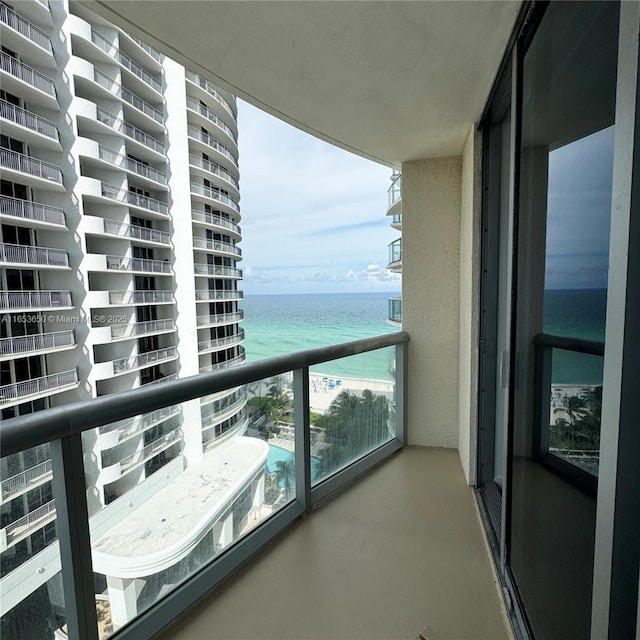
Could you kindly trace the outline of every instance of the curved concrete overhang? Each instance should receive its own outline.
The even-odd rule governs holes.
[[[202,463],[188,469],[135,510],[123,518],[110,530],[92,543],[92,557],[94,571],[110,576],[125,578],[137,578],[147,576],[169,568],[188,555],[232,505],[234,500],[264,469],[269,451],[268,443],[258,439],[239,436],[231,441],[206,453]]]
[[[86,5],[180,63],[250,103],[303,130],[340,147],[392,167],[404,161],[459,155],[471,126],[481,115],[521,5],[519,0],[482,1],[375,1],[231,1],[205,2],[194,0],[158,3],[154,0],[82,0]]]

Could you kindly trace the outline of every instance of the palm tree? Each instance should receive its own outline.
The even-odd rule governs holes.
[[[287,500],[291,497],[291,491],[293,486],[292,479],[294,482],[295,476],[295,463],[291,458],[286,460],[278,460],[275,464],[276,471],[275,471],[278,481],[278,485],[282,482]]]

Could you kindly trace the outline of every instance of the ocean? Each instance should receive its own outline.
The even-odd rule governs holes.
[[[388,308],[387,299],[400,294],[383,292],[363,293],[246,295],[242,304],[245,314],[244,326],[246,338],[244,344],[248,362],[307,349],[390,333],[399,330],[386,322]],[[555,335],[569,336],[598,341],[604,341],[606,301],[606,290],[582,290],[546,290],[545,298],[544,332]],[[392,349],[386,349],[314,366],[312,370],[334,376],[364,378],[391,379],[388,372]],[[555,350],[552,379],[554,384],[602,384],[602,358]]]
[[[391,333],[399,329],[386,323],[389,297],[399,296],[399,293],[374,292],[376,293],[246,295],[241,306],[245,313],[244,321],[246,358],[248,362],[302,350]],[[341,377],[388,379],[391,354],[393,350],[389,348],[355,356],[312,367],[311,370]]]

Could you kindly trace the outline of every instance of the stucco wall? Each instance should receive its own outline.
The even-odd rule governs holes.
[[[409,334],[407,395],[408,399],[408,444],[443,447],[458,447],[458,435],[460,295],[460,226],[462,158],[456,157],[411,162],[402,164],[403,182],[403,327]]]
[[[463,149],[460,230],[460,323],[458,448],[462,465],[467,481],[471,484],[475,483],[477,436],[478,365],[480,259],[481,215],[481,135],[472,127]]]

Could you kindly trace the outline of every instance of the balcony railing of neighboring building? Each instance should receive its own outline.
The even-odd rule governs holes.
[[[139,46],[147,53],[158,62],[161,62],[161,56],[159,52],[154,49],[150,46],[139,39],[133,36],[129,35],[129,38],[135,42]]]
[[[148,179],[166,186],[167,179],[165,174],[141,162],[135,160],[101,145],[99,145],[99,158],[104,161],[124,169],[135,173]]]
[[[224,418],[247,402],[247,391],[245,385],[238,388],[232,393],[222,397],[209,396],[201,398],[201,417],[219,417]]]
[[[111,325],[111,337],[115,340],[136,337],[156,333],[175,331],[175,323],[174,319],[164,319],[162,320],[155,320],[143,322],[115,325]]]
[[[21,245],[4,244],[0,244],[0,262],[14,264],[24,264],[55,267],[69,267],[69,260],[67,252],[62,250]]]
[[[17,311],[22,309],[27,310],[42,310],[73,307],[72,300],[70,291],[0,291],[0,309],[5,310]]]
[[[170,620],[179,615],[298,519],[308,513],[325,498],[402,447],[405,441],[403,360],[408,336],[401,331],[379,337],[305,351],[193,377],[65,405],[65,411],[45,410],[24,417],[2,421],[3,455],[13,455],[41,444],[50,443],[53,475],[56,480],[53,486],[54,503],[32,513],[27,521],[16,521],[3,529],[3,541],[12,543],[27,530],[52,520],[58,504],[56,527],[61,558],[62,578],[67,600],[66,621],[70,637],[98,638],[92,558],[112,557],[100,541],[91,538],[84,479],[78,472],[83,464],[82,432],[138,417],[142,408],[148,414],[211,394],[212,388],[218,393],[245,385],[270,383],[274,376],[292,373],[294,451],[291,465],[295,486],[281,506],[268,511],[260,526],[234,536],[222,554],[213,551],[180,586],[179,592],[170,591],[117,632],[123,640],[152,637],[160,632]],[[309,367],[370,351],[389,348],[397,351],[398,366],[395,396],[386,400],[395,404],[395,422],[388,426],[386,419],[381,437],[354,450],[347,461],[317,478],[312,471],[309,389]],[[119,462],[123,472],[183,440],[182,432],[177,428]],[[233,451],[253,456],[260,474],[267,446],[252,438],[241,438]],[[133,555],[121,558],[125,567],[147,562],[147,552],[157,553],[154,549],[125,550]],[[206,513],[198,511],[194,519],[203,535],[208,535],[209,525],[202,527],[201,520]],[[189,544],[196,544],[197,538],[188,538]],[[208,491],[219,491],[216,483]],[[103,546],[92,548],[92,542]]]
[[[205,105],[202,104],[198,101],[188,96],[187,97],[187,108],[198,113],[217,126],[230,136],[237,145],[237,138],[235,134],[227,124]]]
[[[103,228],[105,233],[108,234],[131,238],[138,240],[152,242],[169,246],[171,241],[169,233],[145,227],[123,223],[107,219],[103,219]]]
[[[225,218],[220,215],[207,212],[204,211],[192,210],[192,221],[214,226],[216,226],[228,229],[240,235],[241,233],[239,225]]]
[[[238,312],[223,314],[198,315],[196,319],[197,326],[206,326],[228,324],[235,322],[238,322],[244,319],[244,311],[238,311]]]
[[[0,161],[2,168],[14,170],[61,185],[63,184],[63,178],[61,169],[55,165],[51,164],[5,148],[0,148]]]
[[[180,414],[182,409],[178,406],[172,406],[156,410],[146,414],[100,427],[99,431],[101,435],[107,434],[116,431],[118,434],[118,442],[121,442],[135,435],[161,423],[170,418]]]
[[[169,303],[174,302],[174,295],[172,290],[133,290],[119,291],[111,290],[109,293],[109,304],[146,304]]]
[[[51,41],[48,35],[30,22],[11,9],[5,4],[0,4],[0,21],[8,26],[50,53],[53,53]]]
[[[177,350],[175,346],[165,348],[125,358],[118,359],[113,361],[113,372],[116,374],[134,370],[169,360],[177,357]]]
[[[244,330],[241,329],[234,335],[213,339],[206,340],[198,342],[198,352],[204,352],[235,345],[241,343],[245,338]]]
[[[402,176],[403,175],[399,174],[392,176],[392,183],[388,191],[388,210],[397,202],[401,199],[402,181]]]
[[[235,178],[223,167],[207,160],[195,154],[189,154],[189,163],[193,166],[199,167],[211,173],[219,176],[223,179],[229,182],[237,189],[239,189],[239,184]]]
[[[162,125],[164,121],[164,113],[158,109],[101,71],[94,69],[94,81],[108,91],[118,96],[127,103]]]
[[[57,349],[67,347],[71,347],[75,345],[74,330],[66,330],[51,333],[19,336],[5,338],[0,340],[0,357],[9,355],[16,356],[25,353]]]
[[[242,256],[242,251],[239,247],[230,243],[215,240],[203,237],[195,236],[193,238],[193,244],[194,248],[202,249],[206,249],[206,250],[232,254],[236,256]]]
[[[209,264],[194,263],[194,271],[196,275],[200,275],[235,278],[242,278],[242,270],[232,267]]]
[[[38,115],[4,100],[0,100],[0,117],[10,121],[18,125],[57,141],[59,140],[58,131],[56,125],[52,122]],[[0,4],[0,9],[5,5]]]
[[[213,290],[205,289],[203,290],[196,290],[196,301],[234,300],[239,300],[243,298],[243,292],[236,290]]]
[[[192,193],[202,195],[227,205],[238,213],[240,211],[239,204],[234,199],[223,193],[218,189],[213,187],[208,187],[202,184],[191,182],[190,189]]]
[[[168,205],[158,200],[148,196],[144,196],[103,182],[101,184],[101,192],[104,197],[151,211],[164,215],[168,215]]]
[[[156,273],[169,275],[173,272],[171,265],[168,261],[138,258],[132,258],[107,255],[106,262],[107,269],[119,271]]]
[[[56,99],[55,85],[52,79],[40,73],[34,69],[9,55],[4,52],[0,51],[0,69]]]
[[[388,298],[388,318],[391,322],[398,323],[402,322],[402,298]]]
[[[146,382],[140,385],[140,387],[146,387],[168,382],[169,381],[177,379],[178,375],[176,372],[169,374],[163,374],[157,379]]]
[[[394,214],[392,217],[392,225],[401,225],[402,221],[402,214]]]
[[[402,260],[402,240],[401,238],[394,241],[388,245],[389,253],[389,265],[400,263]]]
[[[68,388],[77,386],[78,382],[78,377],[76,368],[68,371],[53,374],[25,381],[13,383],[0,387],[0,405],[4,404],[34,395],[38,396],[52,392],[56,392]]]
[[[215,87],[214,85],[199,75],[186,69],[185,74],[187,79],[201,88],[214,98],[218,102],[235,118],[235,112],[233,107]]]
[[[43,462],[10,477],[0,483],[0,502],[4,503],[37,487],[51,480],[52,478],[52,467],[51,460],[47,460]]]
[[[246,422],[248,413],[246,408],[243,408],[222,419],[217,416],[202,418],[202,426],[203,436],[208,430],[216,428],[216,441],[220,436],[229,434],[233,428],[242,427]],[[214,444],[210,441],[206,441],[203,437],[203,443],[206,451],[208,444]]]
[[[55,499],[51,501],[9,524],[5,528],[0,531],[0,550],[4,550],[16,544],[47,524],[54,521],[56,516]]]
[[[199,369],[200,373],[211,372],[219,370],[231,368],[243,363],[246,357],[244,350],[241,346],[239,349],[241,353],[237,356],[233,358],[223,361],[206,365],[204,365]]]
[[[0,196],[0,214],[7,215],[24,220],[28,220],[63,226],[66,230],[66,223],[65,214],[62,209],[34,202],[22,200],[6,196]]]
[[[111,127],[115,130],[149,148],[163,155],[165,154],[165,144],[138,128],[118,118],[104,109],[97,107],[97,115],[98,121]]]
[[[93,29],[91,31],[91,38],[93,43],[119,62],[129,71],[157,92],[161,94],[162,84],[153,75],[138,63],[133,60],[116,46],[110,42],[103,36]]]
[[[188,126],[188,136],[192,138],[200,141],[219,152],[233,162],[236,167],[238,166],[238,159],[227,147],[223,145],[210,135],[193,126]]]

